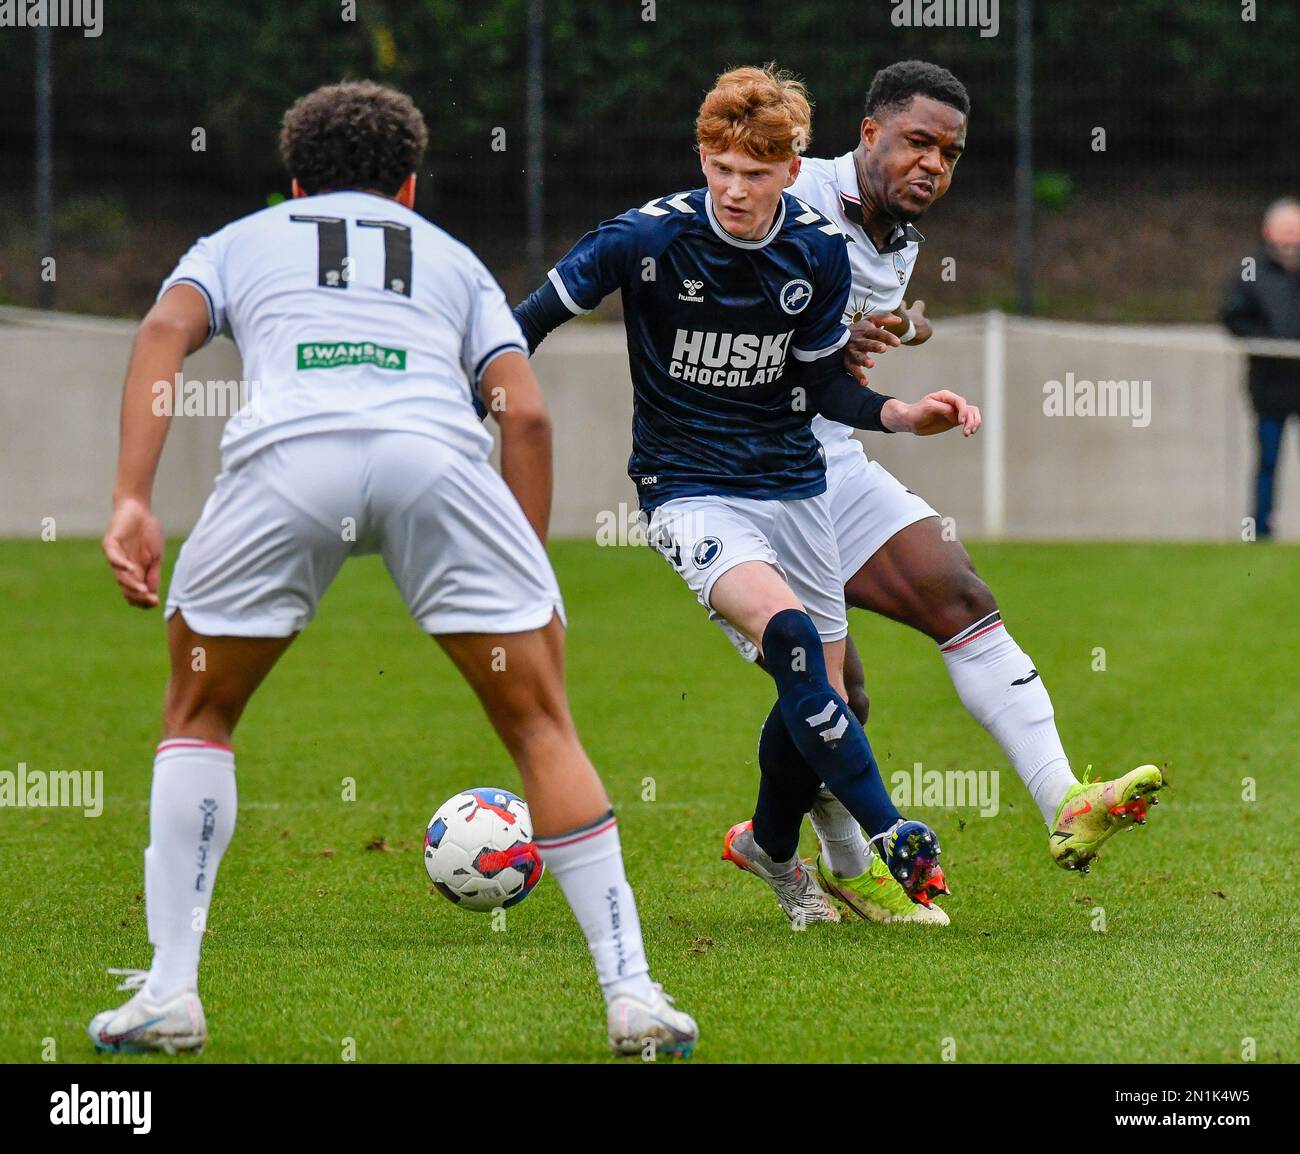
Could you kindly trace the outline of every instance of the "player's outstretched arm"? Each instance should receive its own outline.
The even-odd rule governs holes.
[[[135,337],[124,386],[120,428],[120,447],[110,524],[101,545],[126,600],[144,609],[157,605],[163,547],[163,529],[151,510],[152,486],[170,422],[174,395],[160,405],[159,385],[171,390],[188,354],[203,345],[209,334],[210,315],[206,301],[197,289],[182,283],[168,290],[145,317]]]
[[[489,410],[495,415],[501,430],[501,469],[502,477],[542,542],[547,538],[552,497],[552,427],[541,389],[527,360],[521,352],[502,353],[491,361],[484,373],[481,389]]]
[[[970,436],[980,428],[981,416],[978,408],[959,395],[947,390],[940,390],[910,404],[876,392],[841,370],[826,373],[814,388],[814,410],[827,418],[867,431],[908,432],[921,436],[936,434],[960,427],[964,436]]]
[[[972,435],[981,427],[982,418],[978,407],[967,402],[965,398],[949,390],[938,390],[911,404],[892,399],[882,409],[882,420],[888,430],[894,432],[910,432],[919,436],[933,435],[959,427],[966,438]]]
[[[884,410],[894,399],[879,393],[843,372],[833,371],[828,374],[819,374],[821,379],[809,383],[813,411],[829,419],[866,431],[895,432],[884,422]]]

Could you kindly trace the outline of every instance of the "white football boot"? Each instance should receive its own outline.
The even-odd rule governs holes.
[[[660,1053],[689,1059],[698,1038],[698,1026],[691,1016],[675,1008],[672,998],[664,992],[658,983],[652,983],[653,997],[650,1004],[629,994],[615,996],[608,1005],[607,1020],[609,1043],[615,1054],[623,1056],[637,1055],[653,1061]]]
[[[144,987],[148,977],[148,971],[110,968],[108,972],[124,976],[118,990],[136,990],[135,995],[120,1008],[99,1013],[89,1023],[88,1034],[97,1049],[112,1052],[137,1052],[160,1051],[173,1055],[181,1052],[201,1050],[206,1037],[206,1023],[203,1009],[196,990],[184,989],[157,1004],[148,1000]]]
[[[732,826],[724,840],[723,859],[764,880],[773,890],[783,910],[794,927],[801,928],[812,921],[840,922],[840,916],[803,862],[795,859],[793,868],[780,871],[779,866],[758,845],[754,838],[751,820]]]

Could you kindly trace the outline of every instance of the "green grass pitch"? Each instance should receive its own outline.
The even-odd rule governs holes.
[[[1064,874],[1049,861],[1043,824],[994,743],[961,709],[933,643],[895,624],[852,614],[874,707],[869,732],[887,780],[900,769],[1003,769],[998,815],[937,808],[916,811],[939,830],[951,886],[951,928],[879,927],[852,920],[793,933],[763,885],[719,860],[724,831],[753,812],[756,730],[774,695],[764,676],[743,666],[667,566],[646,550],[560,542],[552,548],[570,613],[569,678],[577,724],[615,802],[654,974],[702,1024],[696,1061],[1240,1061],[1251,1038],[1259,1062],[1300,1059],[1300,967],[1294,894],[1300,698],[1296,620],[1300,549],[1280,546],[982,545],[971,550],[1017,638],[1043,673],[1071,759],[1110,776],[1146,760],[1168,766],[1169,786],[1148,827],[1112,838],[1090,876]],[[491,917],[460,912],[431,890],[420,858],[424,825],[435,807],[458,789],[485,784],[518,788],[518,776],[444,656],[409,621],[377,558],[347,565],[314,622],[256,696],[236,737],[241,803],[235,840],[220,869],[201,976],[210,1040],[198,1061],[339,1062],[350,1038],[358,1061],[585,1061],[605,1058],[602,1007],[582,939],[550,878],[495,931]],[[141,889],[150,769],[166,670],[161,617],[125,607],[93,542],[0,543],[0,650],[4,664],[0,770],[103,770],[106,807],[98,819],[64,809],[0,809],[0,1061],[37,1062],[51,1037],[60,1061],[88,1061],[87,1019],[122,1000],[105,968],[149,963]],[[344,778],[355,779],[356,801],[342,800]]]

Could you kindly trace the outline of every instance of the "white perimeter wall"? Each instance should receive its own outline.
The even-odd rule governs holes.
[[[1254,421],[1243,388],[1244,357],[1214,329],[1108,327],[1006,319],[1003,421],[1005,536],[1014,538],[1239,539],[1251,502]],[[116,450],[119,394],[133,332],[129,323],[0,309],[0,536],[36,536],[51,516],[60,535],[100,534],[108,513]],[[534,362],[553,412],[556,432],[555,536],[590,537],[636,503],[634,489],[624,474],[630,442],[631,392],[621,326],[570,324],[548,339]],[[972,540],[988,533],[985,432],[973,439],[865,435],[868,451],[955,522],[959,535]],[[953,387],[981,405],[989,400],[984,378],[986,317],[937,322],[937,337],[926,346],[892,351],[878,360],[873,385],[910,400],[936,388]],[[155,506],[170,534],[185,533],[195,521],[218,469],[219,417],[174,419],[156,488]],[[1137,425],[1127,416],[1049,416],[1044,413],[1044,383],[1065,380],[1068,372],[1078,380],[1149,380],[1149,424]],[[1300,459],[1294,427],[1289,434],[1279,477],[1278,536],[1300,540]],[[232,380],[242,376],[238,351],[223,337],[186,362],[187,380]]]

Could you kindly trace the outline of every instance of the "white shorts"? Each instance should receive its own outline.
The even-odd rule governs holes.
[[[830,456],[827,463],[827,490],[840,562],[842,583],[846,584],[865,563],[899,531],[919,521],[939,515],[924,499],[909,490],[877,462],[868,460],[864,452],[851,450]]]
[[[843,639],[849,630],[828,499],[825,494],[798,500],[762,500],[714,495],[673,499],[655,508],[646,527],[646,540],[669,561],[747,660],[756,659],[757,647],[711,609],[711,591],[719,576],[747,561],[764,561],[778,570],[813,621],[824,643]]]
[[[180,611],[193,631],[210,636],[286,637],[304,628],[347,556],[380,553],[412,616],[427,633],[517,633],[544,627],[564,605],[545,550],[499,475],[486,460],[475,460],[421,434],[389,431],[348,431],[310,434],[272,443],[220,476],[194,530],[180,551],[168,592],[166,615]]]
[[[827,463],[827,500],[834,537],[834,555],[839,557],[839,583],[841,588],[896,533],[914,523],[939,514],[923,499],[907,489],[877,462],[868,460],[863,452],[852,450],[831,455]],[[746,661],[756,661],[759,648],[727,622],[711,614],[735,648]]]

